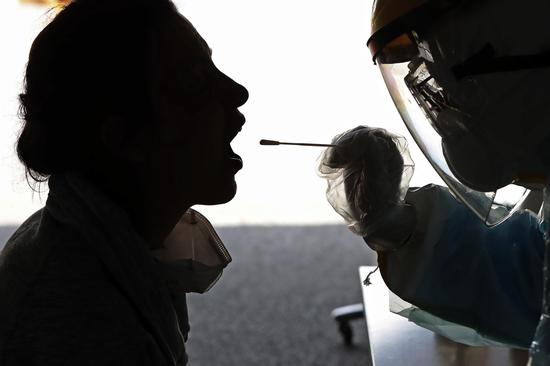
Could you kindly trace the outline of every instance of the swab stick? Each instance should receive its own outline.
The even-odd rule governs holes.
[[[271,146],[282,145],[306,146],[323,147],[337,147],[337,145],[331,144],[327,144],[307,143],[299,143],[285,142],[281,142],[273,140],[267,140],[264,139],[260,140],[260,145],[267,145]]]

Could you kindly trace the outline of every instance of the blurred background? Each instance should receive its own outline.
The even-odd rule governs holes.
[[[213,58],[220,69],[249,89],[250,99],[241,109],[248,120],[243,130],[233,143],[233,149],[243,157],[244,169],[237,174],[238,192],[234,200],[223,206],[200,208],[214,223],[222,225],[263,224],[313,224],[342,222],[324,198],[325,182],[316,175],[316,161],[322,149],[307,147],[268,147],[257,144],[261,138],[294,141],[328,143],[335,135],[361,124],[386,128],[410,138],[392,102],[366,45],[369,36],[371,0],[349,0],[344,3],[327,0],[289,0],[267,1],[243,0],[178,0],[177,4],[181,12],[191,21],[213,49]],[[45,25],[52,14],[47,7],[25,4],[15,0],[1,1],[0,10],[2,61],[0,71],[0,214],[0,224],[16,224],[43,205],[47,194],[33,194],[26,183],[23,170],[14,154],[14,146],[20,124],[17,96],[21,89],[25,64],[32,40]],[[436,175],[424,160],[420,152],[413,148],[412,154],[417,166],[412,185],[421,185],[437,180]]]
[[[359,237],[352,235],[325,199],[326,183],[316,175],[317,158],[323,150],[310,147],[259,146],[259,139],[329,143],[334,136],[358,125],[382,127],[408,138],[417,168],[411,184],[417,186],[440,181],[412,141],[393,104],[366,45],[369,36],[371,1],[299,0],[175,0],[179,9],[195,26],[213,50],[214,61],[221,70],[248,88],[251,97],[241,110],[248,120],[242,132],[233,142],[233,149],[243,157],[244,169],[237,174],[238,192],[234,200],[224,206],[198,207],[217,228],[233,255],[234,261],[220,282],[206,295],[190,296],[189,307],[192,329],[188,346],[192,365],[364,365],[367,345],[363,323],[356,326],[356,348],[344,348],[329,314],[333,307],[361,301],[357,266],[376,262],[374,257]],[[46,7],[5,0],[0,3],[0,44],[2,48],[0,81],[0,248],[19,223],[44,204],[48,192],[33,193],[26,183],[23,170],[14,153],[14,146],[20,125],[17,96],[21,89],[26,58],[33,39],[53,15]]]

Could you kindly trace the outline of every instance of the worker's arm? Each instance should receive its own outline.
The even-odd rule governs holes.
[[[529,347],[540,316],[542,300],[542,271],[544,252],[544,242],[537,217],[529,211],[521,211],[497,227],[488,228],[465,206],[460,203],[443,187],[431,185],[418,189],[409,191],[405,201],[415,209],[416,222],[414,230],[402,246],[395,250],[379,251],[379,263],[384,280],[390,289],[403,299],[441,318],[473,328],[482,334],[503,342]]]

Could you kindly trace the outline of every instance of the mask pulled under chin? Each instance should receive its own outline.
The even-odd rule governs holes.
[[[169,289],[174,293],[189,292],[203,293],[209,290],[221,276],[224,268],[230,263],[232,259],[220,238],[209,221],[202,214],[190,208],[181,218],[165,241],[160,249],[151,250],[151,254],[157,259],[160,272],[166,282]]]

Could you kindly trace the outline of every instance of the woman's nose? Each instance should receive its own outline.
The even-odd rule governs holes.
[[[242,85],[238,83],[226,75],[225,76],[224,89],[226,97],[231,105],[237,107],[241,106],[245,104],[249,97],[249,93],[247,89]]]
[[[237,91],[236,92],[237,96],[238,94],[238,106],[244,105],[248,99],[249,97],[249,93],[247,89],[242,85],[236,82],[235,81]]]

